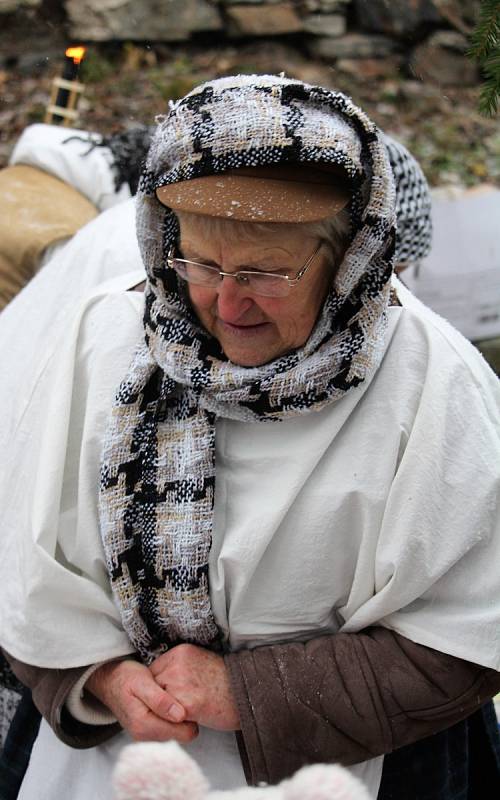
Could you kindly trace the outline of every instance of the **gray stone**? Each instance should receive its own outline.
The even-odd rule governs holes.
[[[425,42],[414,49],[410,61],[410,69],[415,76],[421,80],[442,86],[470,86],[476,84],[479,78],[479,72],[475,63],[465,55],[468,45],[467,38],[456,31],[439,31],[429,37]]]
[[[139,2],[135,0],[66,0],[65,5],[69,20],[71,36],[89,41],[98,41],[117,40],[180,41],[188,39],[192,32],[221,30],[223,26],[220,15],[214,4],[204,0],[143,0]]]
[[[309,44],[309,50],[314,57],[331,59],[344,58],[383,58],[398,50],[398,44],[393,40],[383,36],[375,35],[367,35],[352,33],[338,38],[324,37],[311,40]]]
[[[478,17],[480,9],[480,0],[354,0],[355,9],[357,22],[362,29],[398,36],[409,36],[423,29],[427,29],[429,25],[441,25],[445,23],[462,33],[469,34]]]
[[[399,76],[403,65],[403,55],[391,55],[393,56],[374,58],[341,58],[336,63],[336,69],[349,75],[362,80],[372,80],[387,79],[395,76]]]
[[[435,4],[443,19],[447,21],[458,30],[468,35],[478,19],[480,11],[481,0],[435,0]]]
[[[41,6],[43,0],[0,0],[0,14],[7,13],[11,13],[15,12],[24,8],[33,8]]]
[[[351,0],[303,0],[302,4],[305,10],[312,13],[316,12],[323,13],[345,13],[347,7],[351,2]]]
[[[320,36],[326,36],[331,37],[342,36],[346,30],[346,22],[345,17],[339,14],[324,14],[319,13],[312,14],[303,18],[303,28],[304,32]]]
[[[433,0],[390,0],[354,0],[356,18],[361,29],[398,36],[411,34],[422,25],[435,24],[441,22],[442,18]]]
[[[283,3],[275,5],[253,6],[232,6],[225,9],[229,24],[228,32],[234,36],[268,36],[298,32],[302,31],[302,21],[296,12],[294,5],[290,3]]]
[[[437,31],[428,38],[426,42],[428,46],[433,46],[442,47],[446,49],[464,54],[468,48],[469,44],[466,38],[456,31]]]
[[[219,0],[219,4],[223,6],[234,5],[258,5],[256,4],[265,5],[278,4],[282,2],[282,0]]]

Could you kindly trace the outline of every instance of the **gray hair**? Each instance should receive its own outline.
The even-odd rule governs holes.
[[[333,216],[316,222],[298,223],[253,222],[226,218],[222,218],[182,211],[175,211],[177,218],[181,223],[183,218],[196,219],[197,224],[205,233],[208,238],[212,232],[227,238],[244,238],[251,241],[257,240],[264,234],[286,234],[287,230],[300,230],[304,236],[321,240],[328,246],[334,267],[338,268],[348,244],[351,227],[350,216],[345,209]]]

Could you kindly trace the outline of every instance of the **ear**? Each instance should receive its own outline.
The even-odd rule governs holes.
[[[149,742],[129,745],[123,749],[113,774],[114,800],[204,800],[209,788],[208,784],[197,764],[176,742],[159,743]]]
[[[287,783],[283,784],[283,800],[372,800],[363,783],[346,769],[338,765],[329,765],[320,764],[304,767],[297,772]]]

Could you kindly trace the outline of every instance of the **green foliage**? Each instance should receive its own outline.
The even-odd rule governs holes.
[[[471,187],[486,182],[496,183],[500,178],[500,133],[494,132],[486,136],[485,123],[471,121],[460,114],[451,115],[429,114],[405,139],[404,143],[423,166],[427,178],[431,186],[456,185]],[[471,134],[476,130],[476,135]]]
[[[488,116],[492,116],[497,112],[500,92],[500,52],[495,53],[497,54],[492,55],[484,62],[483,67],[485,78],[484,83],[479,102],[479,108],[482,113]]]
[[[165,77],[162,73],[150,75],[150,82],[160,97],[165,101],[172,100],[174,101],[184,96],[196,86],[198,82],[195,78],[181,75]]]
[[[113,64],[106,58],[94,50],[87,50],[85,57],[82,62],[79,78],[83,83],[96,84],[106,80],[114,72],[115,68]]]
[[[467,54],[478,62],[484,75],[484,80],[479,101],[479,111],[486,116],[492,116],[497,112],[500,95],[500,4],[499,0],[482,0],[479,19],[476,27],[471,37],[471,45]]]
[[[32,124],[36,123],[43,122],[45,117],[46,111],[46,106],[40,103],[36,103],[30,108],[28,112],[27,117],[28,124]]]

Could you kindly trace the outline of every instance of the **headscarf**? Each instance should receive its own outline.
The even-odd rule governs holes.
[[[432,240],[432,211],[431,196],[428,184],[420,165],[404,146],[390,137],[384,134],[384,139],[393,173],[396,193],[396,211],[397,227],[395,261],[396,265],[411,264],[419,261],[430,252]]]
[[[383,138],[374,123],[343,94],[278,76],[240,76],[223,78],[202,85],[177,102],[168,115],[160,120],[140,183],[137,201],[137,235],[147,274],[144,323],[145,339],[118,391],[104,448],[101,478],[100,513],[103,542],[113,591],[128,636],[146,663],[180,640],[213,646],[219,635],[209,603],[208,562],[212,531],[215,477],[215,426],[217,417],[247,421],[276,422],[317,411],[339,400],[376,370],[383,355],[395,239],[395,198],[393,176]],[[343,168],[351,184],[351,240],[312,332],[303,346],[257,368],[237,366],[226,359],[218,344],[197,321],[175,272],[166,268],[166,255],[180,235],[176,214],[159,203],[154,192],[161,186],[243,167],[286,163],[332,164]]]

